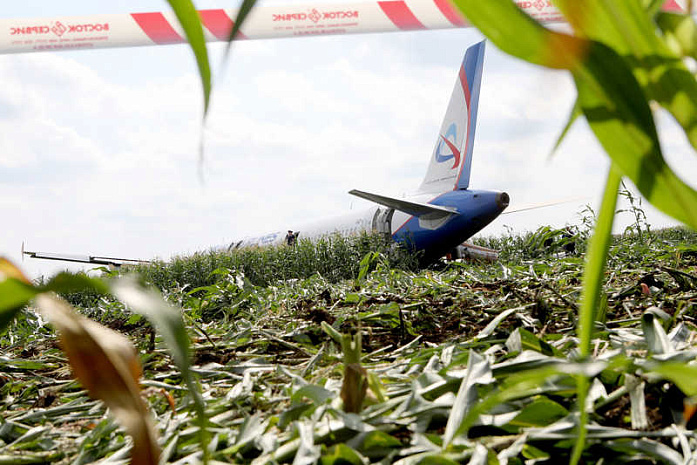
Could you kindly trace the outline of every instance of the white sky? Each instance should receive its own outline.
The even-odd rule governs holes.
[[[346,193],[352,188],[397,195],[415,190],[424,174],[465,48],[482,38],[475,29],[239,42],[235,45],[228,68],[220,71],[221,44],[212,44],[209,49],[216,73],[213,103],[207,127],[203,183],[199,181],[197,159],[202,97],[192,52],[184,45],[0,56],[0,219],[0,253],[19,263],[22,240],[29,250],[144,258],[190,253],[252,234],[278,230],[366,205]],[[596,207],[609,163],[583,121],[578,121],[554,159],[547,157],[568,116],[576,92],[567,74],[543,70],[504,55],[489,42],[486,53],[470,187],[506,190],[514,206],[582,196],[584,200],[536,211],[499,217],[483,234],[505,233],[507,226],[521,232],[546,224],[560,226],[579,223],[579,212],[587,203]],[[166,10],[165,0],[124,0],[105,2],[66,0],[13,2],[2,7],[4,17],[21,17]],[[666,157],[686,182],[696,185],[697,159],[669,117],[660,115],[659,126]],[[76,266],[27,258],[21,267],[33,277]],[[198,0],[197,8],[230,7],[230,1]],[[670,222],[649,207],[645,208],[655,228]]]

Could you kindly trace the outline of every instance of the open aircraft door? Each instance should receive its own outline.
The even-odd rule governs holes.
[[[372,224],[372,230],[379,233],[384,235],[391,236],[392,232],[391,225],[394,212],[394,208],[378,208],[375,213],[373,217]]]

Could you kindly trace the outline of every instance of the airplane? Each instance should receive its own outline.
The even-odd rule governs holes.
[[[453,91],[432,153],[429,157],[425,177],[414,194],[400,198],[353,189],[348,193],[375,203],[370,208],[306,225],[290,228],[289,233],[295,238],[314,240],[334,234],[348,236],[363,233],[376,233],[388,235],[396,242],[418,253],[420,262],[424,266],[432,263],[447,254],[458,256],[473,254],[489,259],[494,251],[486,249],[482,252],[464,242],[492,222],[508,207],[510,200],[508,193],[497,191],[474,190],[469,187],[485,48],[485,40],[468,47],[458,72]],[[144,261],[105,257],[65,255],[22,250],[23,254],[36,258],[111,265],[131,264]],[[286,234],[280,231],[238,240],[212,250],[229,251],[251,247],[279,246],[286,242]]]
[[[509,205],[509,195],[504,192],[469,189],[470,177],[485,48],[485,40],[469,47],[460,66],[455,84],[423,181],[415,193],[404,198],[398,198],[354,189],[348,193],[375,203],[370,208],[304,226],[290,228],[296,237],[313,240],[335,233],[346,236],[363,232],[390,235],[394,241],[418,252],[422,264],[427,265],[461,246],[458,256],[467,251],[478,251],[470,245],[468,249],[462,250],[462,244],[498,217]],[[282,230],[267,234],[244,239],[218,249],[228,251],[246,247],[280,245],[287,239]],[[487,249],[485,255],[494,252]]]

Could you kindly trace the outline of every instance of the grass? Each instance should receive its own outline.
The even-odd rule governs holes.
[[[583,254],[562,255],[531,249],[496,263],[452,263],[440,269],[417,272],[388,266],[386,260],[373,259],[373,270],[358,280],[360,258],[350,279],[329,280],[327,273],[270,279],[270,285],[256,285],[233,270],[200,276],[200,290],[174,279],[163,291],[169,301],[181,306],[192,346],[193,365],[205,402],[211,459],[226,463],[272,463],[304,459],[325,463],[457,463],[481,456],[520,463],[535,457],[558,461],[569,460],[574,432],[577,373],[589,376],[589,429],[582,459],[662,464],[695,453],[697,437],[682,427],[682,397],[694,395],[667,362],[694,360],[694,341],[697,336],[697,234],[683,228],[615,236],[611,244],[604,288],[604,316],[597,322],[592,347],[597,360],[590,364],[577,361],[574,332],[583,270]],[[1,463],[88,463],[107,457],[113,462],[127,459],[131,442],[106,414],[103,403],[91,400],[74,380],[50,328],[28,308],[3,336]],[[137,346],[144,369],[143,394],[155,419],[165,463],[201,458],[194,401],[159,334],[155,335],[143,318],[131,314],[115,299],[101,298],[83,312],[101,315],[102,323],[128,334]],[[361,333],[360,365],[364,368],[367,387],[359,413],[345,414],[339,394],[345,377],[341,345],[326,326],[341,333]],[[533,235],[511,239],[512,243],[539,243]],[[659,340],[669,345],[670,352],[659,357]],[[191,270],[204,269],[196,256]],[[548,238],[546,228],[537,233]]]

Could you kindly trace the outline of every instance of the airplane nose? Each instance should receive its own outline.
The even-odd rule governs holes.
[[[497,204],[499,208],[504,209],[509,205],[510,200],[509,195],[505,192],[501,192],[496,195],[496,204]]]

